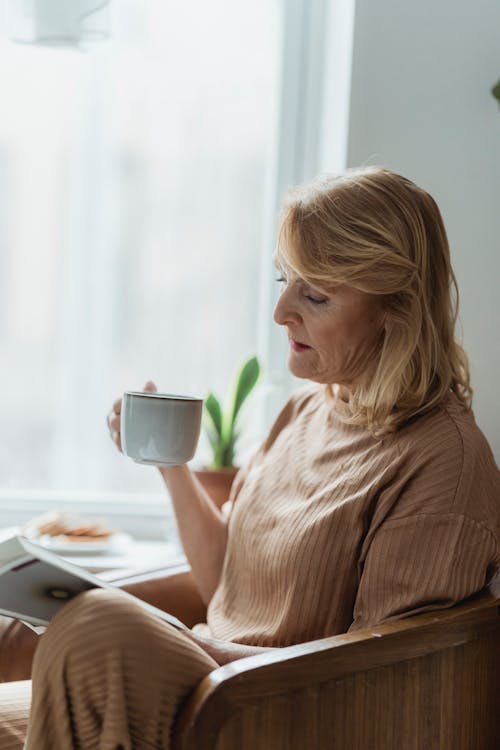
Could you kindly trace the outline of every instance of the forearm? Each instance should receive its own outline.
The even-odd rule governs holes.
[[[189,468],[189,466],[163,467],[160,472],[170,494],[181,541],[191,567],[192,573],[204,602],[209,602],[218,584],[222,570],[227,540],[227,521],[212,501]]]

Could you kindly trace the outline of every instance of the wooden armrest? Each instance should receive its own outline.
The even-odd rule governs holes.
[[[189,627],[206,620],[206,606],[202,600],[191,572],[190,567],[186,565],[173,569],[169,569],[151,574],[142,574],[115,581],[114,584],[132,594],[138,598],[175,616]]]
[[[38,636],[35,632],[19,621],[8,617],[0,616],[0,682],[10,682],[31,679],[31,673],[33,656],[38,642]]]
[[[334,684],[361,673],[392,666],[449,649],[454,649],[473,640],[492,634],[497,644],[500,637],[500,598],[490,593],[484,593],[448,610],[431,612],[382,625],[376,628],[345,634],[267,652],[230,663],[213,671],[201,682],[185,704],[178,717],[174,734],[176,750],[196,748],[200,750],[216,747],[206,739],[216,737],[230,716],[241,715],[247,707],[253,711],[259,706],[269,718],[269,708],[286,695],[293,696],[302,690],[304,695],[318,695],[322,684]],[[275,747],[264,743],[262,747]],[[221,748],[227,747],[222,741]]]
[[[187,564],[176,565],[172,567],[168,567],[153,571],[141,572],[135,574],[124,576],[119,576],[108,579],[110,583],[122,587],[129,584],[174,577],[190,570],[190,566]]]

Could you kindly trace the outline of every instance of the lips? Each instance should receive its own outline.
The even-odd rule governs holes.
[[[311,347],[296,340],[289,338],[289,342],[291,349],[295,352],[302,352],[311,349]]]

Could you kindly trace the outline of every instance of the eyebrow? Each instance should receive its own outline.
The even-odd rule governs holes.
[[[299,277],[299,282],[301,286],[313,291],[320,295],[324,296],[325,297],[329,297],[330,293],[325,290],[322,289]]]
[[[293,279],[302,290],[305,289],[310,290],[329,299],[334,290],[328,291],[313,285],[295,272],[284,263],[283,264],[277,256],[273,256],[272,261],[275,268],[279,273],[291,275]]]

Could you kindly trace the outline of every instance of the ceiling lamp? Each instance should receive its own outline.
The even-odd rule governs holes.
[[[110,0],[10,0],[10,36],[13,41],[28,44],[56,47],[84,48],[87,44],[106,40],[110,37],[109,22],[109,12]]]

